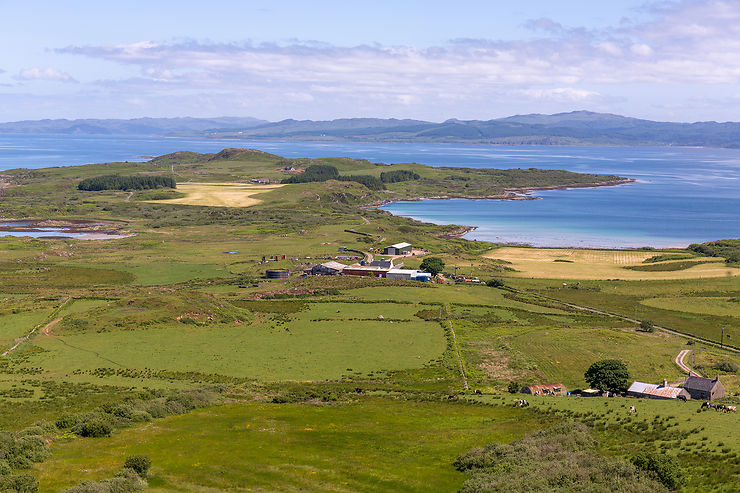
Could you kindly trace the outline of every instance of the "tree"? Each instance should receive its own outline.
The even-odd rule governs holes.
[[[514,381],[510,381],[508,385],[507,389],[509,393],[515,394],[519,392],[519,388],[520,388],[518,383]]]
[[[651,333],[655,331],[655,327],[653,322],[649,320],[642,320],[640,323],[640,330],[644,332],[649,332]]]
[[[421,270],[428,272],[435,276],[439,273],[444,269],[445,265],[443,260],[437,257],[426,257],[422,262],[420,266]]]
[[[604,391],[617,392],[621,392],[626,390],[628,386],[629,372],[625,364],[621,360],[608,359],[595,362],[587,369],[584,375],[585,379],[591,387]]]
[[[504,282],[502,280],[498,279],[489,279],[486,283],[487,286],[495,288],[502,287],[504,286]]]

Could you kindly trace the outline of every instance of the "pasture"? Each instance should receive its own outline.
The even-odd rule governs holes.
[[[575,280],[606,280],[611,279],[634,280],[666,280],[740,276],[740,269],[726,265],[721,259],[698,258],[690,261],[686,260],[667,261],[659,263],[643,264],[644,261],[656,255],[656,251],[628,250],[601,250],[538,248],[503,247],[495,249],[485,254],[484,257],[508,262],[518,272],[508,273],[506,276],[552,279]],[[683,268],[678,270],[667,270],[675,263],[680,263]],[[627,267],[642,267],[649,266],[652,270],[632,270]]]
[[[420,368],[440,357],[445,349],[445,339],[440,325],[413,317],[418,308],[413,305],[320,303],[310,304],[306,310],[294,314],[256,313],[254,322],[247,321],[248,313],[241,317],[230,315],[211,322],[215,316],[213,305],[199,306],[197,298],[185,303],[165,299],[142,307],[143,299],[132,305],[125,303],[97,308],[86,318],[80,314],[62,320],[51,335],[39,335],[32,342],[39,351],[28,356],[21,367],[42,367],[48,375],[58,376],[79,373],[93,376],[98,368],[138,370],[144,376],[159,371],[177,372],[257,379],[262,381],[339,379],[346,375],[364,375],[375,372]]]
[[[300,404],[271,404],[248,402],[199,410],[186,415],[170,417],[116,433],[111,438],[60,440],[52,446],[53,458],[35,467],[42,492],[54,492],[85,480],[111,477],[128,454],[147,454],[152,460],[150,491],[214,491],[218,490],[257,491],[432,491],[446,492],[457,490],[466,477],[451,467],[455,457],[475,446],[492,441],[510,441],[541,426],[535,416],[514,408],[477,406],[443,402],[418,402],[377,398],[361,398],[353,402],[320,405]]]
[[[257,185],[246,183],[233,182],[217,183],[205,183],[183,182],[177,184],[177,190],[185,194],[184,197],[147,202],[218,207],[249,207],[261,202],[257,195],[282,187],[284,185]]]

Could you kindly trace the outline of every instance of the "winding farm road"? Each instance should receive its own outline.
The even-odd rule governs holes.
[[[688,373],[692,376],[696,376],[701,377],[701,375],[686,364],[684,360],[691,352],[691,350],[681,350],[675,358],[674,361],[679,368]]]

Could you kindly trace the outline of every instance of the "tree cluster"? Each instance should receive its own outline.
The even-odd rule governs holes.
[[[84,179],[78,185],[78,189],[86,191],[115,190],[139,190],[163,188],[176,188],[176,183],[174,177],[170,176],[155,176],[151,175],[145,176],[134,176],[107,175]]]
[[[280,183],[287,184],[317,182],[322,182],[330,180],[334,180],[352,182],[356,182],[361,184],[372,190],[382,190],[386,187],[379,178],[369,175],[352,175],[340,176],[336,167],[327,165],[312,165],[307,167],[303,173],[283,179]]]
[[[392,183],[406,181],[416,180],[420,179],[420,175],[412,171],[408,170],[393,170],[395,171],[381,172],[380,176],[380,180],[384,183]]]

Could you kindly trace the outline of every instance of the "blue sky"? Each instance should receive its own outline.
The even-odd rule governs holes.
[[[251,116],[267,119],[328,119],[346,117],[394,117],[441,121],[448,118],[489,119],[520,113],[549,113],[584,109],[668,121],[737,120],[740,113],[740,5],[736,0],[622,1],[404,1],[222,1],[200,2],[163,0],[108,2],[0,0],[0,43],[0,121],[51,118],[115,118],[191,116]]]

